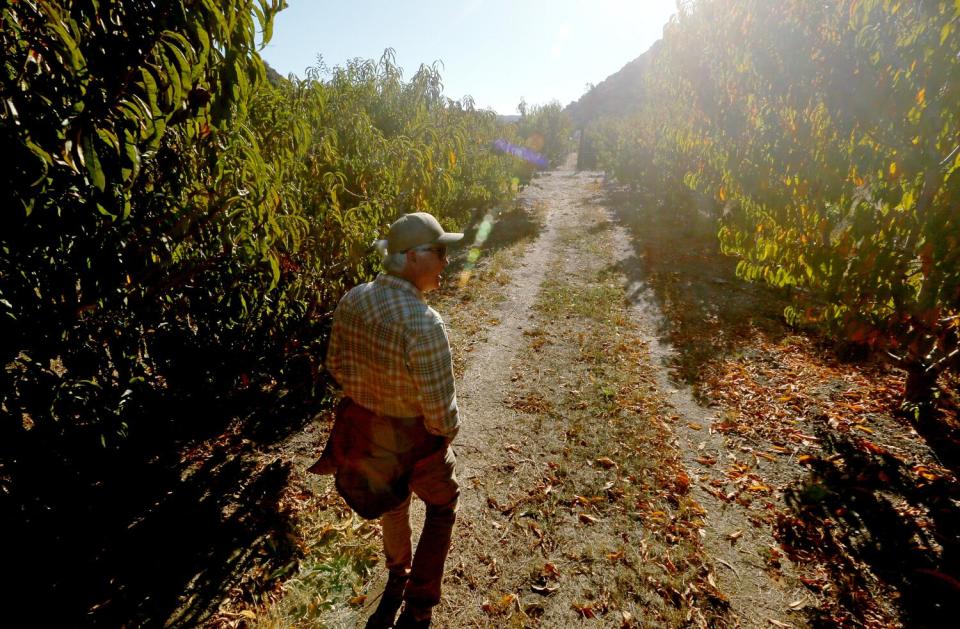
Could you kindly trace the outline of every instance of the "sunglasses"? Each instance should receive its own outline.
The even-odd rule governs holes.
[[[415,251],[428,252],[432,252],[436,254],[440,259],[446,258],[447,254],[447,246],[426,246],[418,247],[414,248]]]

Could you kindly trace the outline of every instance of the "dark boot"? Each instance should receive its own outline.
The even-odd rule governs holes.
[[[395,625],[395,629],[426,629],[430,627],[431,623],[431,609],[424,610],[413,607],[407,604],[398,618]]]
[[[387,629],[394,626],[394,620],[403,600],[404,589],[408,579],[405,575],[390,574],[379,604],[375,611],[369,618],[366,624],[366,629]]]

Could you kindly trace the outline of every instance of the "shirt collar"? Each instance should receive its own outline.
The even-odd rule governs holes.
[[[414,285],[409,281],[400,277],[385,273],[382,273],[377,276],[376,281],[385,285],[412,293],[414,295],[420,300],[425,302],[422,292]]]

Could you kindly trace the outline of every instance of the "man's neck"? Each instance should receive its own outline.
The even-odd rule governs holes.
[[[387,275],[404,281],[416,290],[417,294],[422,298],[424,297],[424,293],[416,284],[413,278],[409,277],[409,275],[405,273],[389,273],[388,271]]]

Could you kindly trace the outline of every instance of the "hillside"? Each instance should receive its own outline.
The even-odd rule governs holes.
[[[642,97],[640,79],[651,67],[658,55],[661,47],[661,41],[657,41],[650,49],[592,88],[578,100],[569,104],[566,109],[578,128],[582,128],[587,122],[601,115],[613,115],[618,116],[629,113],[632,104],[637,102]]]

